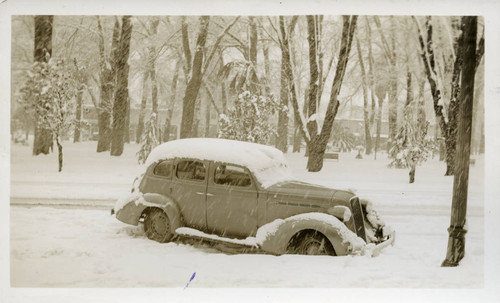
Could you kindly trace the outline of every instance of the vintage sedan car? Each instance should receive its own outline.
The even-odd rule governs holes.
[[[360,199],[351,191],[330,188],[298,181],[291,175],[281,151],[269,146],[245,142],[219,139],[192,138],[167,142],[155,148],[146,160],[146,171],[134,181],[132,192],[118,201],[112,211],[120,221],[134,225],[143,224],[147,238],[160,242],[168,242],[179,236],[201,238],[231,247],[244,247],[265,253],[276,254],[292,253],[318,255],[376,254],[382,248],[394,242],[394,232],[381,220],[370,202]]]

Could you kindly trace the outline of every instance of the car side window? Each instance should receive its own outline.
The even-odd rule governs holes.
[[[204,165],[202,162],[191,160],[182,160],[177,163],[176,176],[179,179],[190,180],[201,181],[205,180],[205,176],[206,170]]]
[[[173,169],[173,165],[171,161],[162,161],[156,165],[153,172],[155,176],[169,177],[171,176]]]
[[[247,187],[251,185],[251,178],[244,168],[232,165],[224,164],[220,164],[215,168],[214,183],[224,185],[236,186]]]

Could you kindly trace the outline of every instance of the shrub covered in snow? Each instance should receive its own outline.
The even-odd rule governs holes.
[[[66,65],[62,59],[51,58],[46,62],[35,62],[32,67],[26,74],[26,80],[20,92],[19,102],[24,108],[26,113],[35,117],[38,128],[50,131],[55,139],[59,150],[59,171],[62,171],[62,154],[61,137],[67,135],[75,123],[75,104],[76,84],[72,73],[72,69]]]
[[[272,117],[279,111],[283,109],[277,100],[272,96],[267,97],[255,95],[246,90],[238,96],[234,103],[233,108],[229,109],[227,113],[219,115],[218,128],[218,137],[221,138],[265,144],[269,142],[276,134],[275,128],[271,122]]]
[[[355,148],[356,144],[356,137],[348,128],[341,125],[337,122],[334,122],[332,131],[331,140],[334,146],[340,150],[340,152],[349,152]]]
[[[434,140],[427,136],[428,125],[429,123],[416,113],[415,107],[412,102],[404,108],[404,117],[403,122],[396,135],[394,143],[389,152],[389,156],[391,160],[388,167],[403,168],[410,168],[410,182],[413,184],[416,166],[427,160],[429,156],[431,156],[435,146]]]
[[[152,149],[159,145],[159,139],[157,116],[155,113],[152,113],[150,119],[146,122],[144,131],[141,137],[141,146],[140,150],[136,153],[138,160],[139,164],[144,164]]]

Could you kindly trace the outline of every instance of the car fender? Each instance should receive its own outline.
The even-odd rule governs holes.
[[[264,236],[262,236],[262,241],[259,246],[264,251],[269,253],[278,255],[285,254],[287,251],[288,244],[294,235],[301,231],[308,230],[312,230],[320,232],[329,240],[338,256],[347,255],[351,250],[351,243],[345,239],[339,229],[321,220],[312,218],[308,219],[298,218],[299,219],[288,218],[279,222],[275,231]],[[259,234],[257,234],[257,238],[260,239]]]
[[[152,193],[145,193],[144,196],[144,200],[149,203],[154,205],[148,205],[151,206],[155,206],[161,208],[167,215],[170,221],[170,227],[173,234],[176,229],[183,226],[183,222],[182,218],[181,213],[177,204],[174,200],[166,196],[160,194]]]
[[[175,233],[176,229],[183,226],[183,223],[180,211],[176,202],[172,199],[163,195],[154,193],[146,193],[136,197],[123,206],[124,207],[116,212],[116,218],[125,223],[133,225],[138,225],[140,217],[147,208],[154,207],[162,209],[167,215],[170,221],[171,231]]]

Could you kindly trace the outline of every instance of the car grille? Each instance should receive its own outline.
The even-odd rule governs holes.
[[[356,234],[365,241],[366,241],[366,237],[364,221],[364,217],[362,207],[360,203],[359,198],[355,196],[355,197],[351,198],[350,200],[351,208],[355,226]]]

